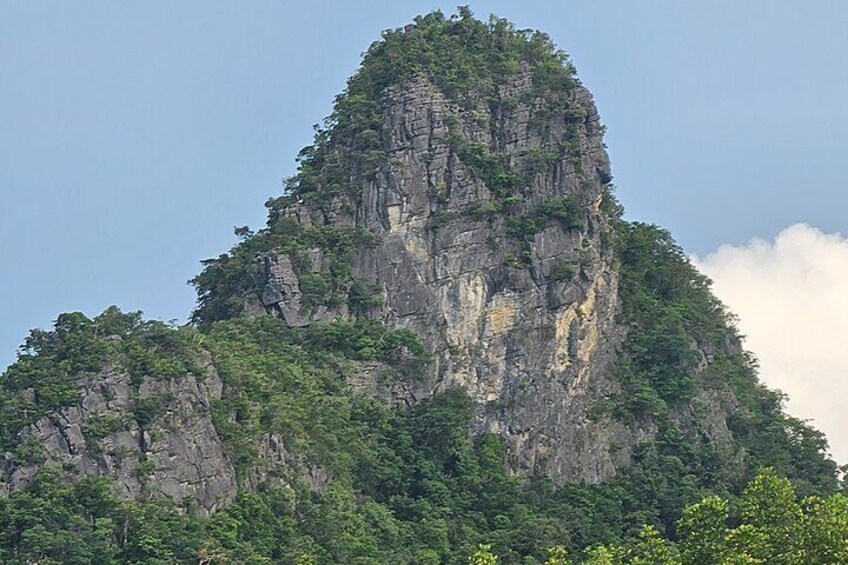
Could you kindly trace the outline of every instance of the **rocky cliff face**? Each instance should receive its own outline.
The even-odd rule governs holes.
[[[76,383],[80,393],[79,403],[45,415],[19,432],[22,442],[39,447],[39,457],[17,463],[9,453],[0,464],[0,472],[5,479],[0,485],[0,495],[24,488],[44,463],[57,464],[80,475],[99,475],[114,479],[119,497],[129,499],[165,498],[180,508],[192,500],[201,515],[206,515],[230,503],[236,495],[236,482],[233,467],[225,456],[211,417],[211,404],[222,395],[222,384],[208,356],[199,358],[202,374],[188,374],[181,378],[160,378],[156,375],[145,376],[136,387],[127,371],[106,367],[102,372],[86,376]]]
[[[543,120],[539,116],[543,101],[532,96],[533,75],[525,65],[515,79],[497,90],[497,99],[468,110],[449,100],[429,79],[420,75],[387,91],[383,104],[380,137],[388,158],[372,178],[360,179],[357,193],[335,197],[322,208],[294,202],[281,212],[304,228],[316,226],[347,227],[374,233],[376,244],[358,249],[351,263],[352,272],[378,293],[381,303],[364,314],[419,335],[433,356],[426,377],[395,401],[413,403],[447,388],[463,387],[477,403],[476,431],[492,431],[506,440],[510,470],[522,476],[547,475],[559,481],[601,481],[629,460],[629,448],[637,439],[633,432],[613,422],[589,417],[593,404],[615,390],[613,375],[621,333],[614,320],[618,310],[617,275],[604,235],[610,230],[600,204],[611,177],[598,114],[589,91],[578,85],[571,90],[566,108]],[[347,302],[318,308],[305,304],[293,258],[273,250],[262,256],[262,298],[247,299],[247,311],[275,314],[293,325],[354,316]],[[469,145],[521,179],[513,199],[505,203],[468,156]],[[307,251],[309,275],[329,269],[318,246]]]

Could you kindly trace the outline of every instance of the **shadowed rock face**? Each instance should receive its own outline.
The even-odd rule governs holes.
[[[413,403],[447,388],[464,387],[476,403],[475,431],[492,431],[506,440],[509,469],[520,476],[547,475],[558,481],[600,482],[629,460],[631,448],[641,434],[607,419],[593,422],[588,415],[593,404],[616,389],[611,378],[621,335],[614,322],[618,309],[617,274],[604,238],[609,229],[599,204],[611,178],[598,115],[589,92],[579,85],[571,90],[569,107],[542,121],[536,114],[543,101],[527,97],[533,82],[528,68],[515,81],[499,89],[497,102],[480,101],[475,110],[452,104],[427,78],[417,78],[389,90],[383,104],[382,142],[389,158],[373,178],[360,180],[358,195],[337,197],[321,207],[295,203],[282,212],[303,226],[355,227],[375,233],[378,244],[358,249],[352,264],[354,274],[378,287],[383,304],[364,314],[418,334],[433,356],[425,378],[392,395],[396,403]],[[261,259],[265,284],[261,299],[247,299],[246,311],[272,313],[292,325],[353,316],[347,305],[306,307],[302,301],[296,273],[289,258],[272,252]],[[497,157],[525,181],[518,195],[506,203],[467,161],[456,139]],[[516,234],[516,222],[539,216],[544,207],[563,200],[574,204],[573,218],[544,220],[535,228]],[[312,272],[325,270],[319,248],[310,251]],[[355,384],[373,390],[376,386],[363,377]]]
[[[78,384],[81,394],[79,403],[47,415],[21,432],[21,437],[42,447],[46,462],[73,467],[79,474],[107,476],[115,481],[117,495],[127,499],[167,498],[180,508],[189,500],[195,502],[201,515],[209,514],[231,502],[236,496],[236,479],[234,469],[226,457],[211,418],[211,403],[222,396],[222,384],[209,359],[200,359],[203,373],[198,375],[189,374],[177,379],[162,379],[152,375],[143,379],[136,389],[128,373],[109,369],[82,379]],[[31,461],[23,465],[15,465],[8,456],[0,464],[0,470],[8,480],[0,485],[4,494],[24,487],[41,466],[41,461]]]

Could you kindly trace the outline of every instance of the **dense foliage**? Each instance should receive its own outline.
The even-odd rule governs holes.
[[[199,305],[192,318],[201,325],[220,319],[228,319],[241,314],[246,298],[260,299],[265,282],[262,262],[273,249],[273,256],[287,256],[297,274],[304,304],[308,307],[331,306],[347,303],[356,313],[380,304],[374,285],[353,275],[350,268],[350,260],[357,249],[371,247],[376,243],[375,236],[369,231],[363,229],[331,226],[303,227],[294,218],[282,218],[269,224],[268,228],[249,235],[229,253],[203,262],[207,267],[190,282],[198,288]],[[313,264],[312,250],[320,250],[323,261],[330,264],[323,270]]]
[[[129,372],[136,387],[144,376],[166,378],[197,370],[196,361],[198,334],[193,327],[174,328],[162,322],[142,320],[140,312],[123,313],[115,307],[111,307],[92,320],[78,312],[59,315],[52,331],[33,330],[22,345],[17,361],[0,376],[0,451],[10,452],[24,460],[39,456],[38,447],[21,441],[18,432],[45,415],[62,407],[72,405],[78,401],[80,392],[78,381],[101,371],[108,365]]]
[[[664,539],[653,526],[646,525],[635,539],[626,544],[600,545],[585,550],[579,562],[588,565],[753,565],[758,564],[783,565],[848,564],[848,497],[840,493],[824,497],[814,496],[798,501],[792,482],[778,477],[772,469],[765,469],[748,486],[736,504],[717,496],[710,496],[686,508],[678,524],[678,536],[675,540]],[[495,564],[500,562],[491,545],[482,545],[469,560],[470,564]],[[553,546],[544,565],[570,565],[568,553],[562,546]]]
[[[285,471],[284,484],[252,493],[245,489],[233,505],[209,518],[180,513],[165,502],[118,502],[107,479],[73,477],[73,472],[47,466],[27,488],[2,501],[2,562],[155,563],[196,562],[200,557],[210,563],[436,563],[459,564],[486,557],[479,544],[487,544],[500,563],[541,563],[548,559],[548,549],[557,546],[577,557],[583,548],[612,543],[624,545],[592,549],[591,556],[638,554],[641,543],[659,544],[672,554],[689,551],[683,541],[674,547],[658,540],[663,533],[678,538],[688,530],[674,532],[683,507],[719,491],[730,497],[733,507],[746,504],[736,500],[737,482],[709,465],[708,452],[699,452],[668,427],[655,441],[640,447],[634,466],[603,485],[567,485],[557,488],[542,479],[524,483],[504,473],[502,445],[495,436],[468,437],[467,431],[473,411],[469,398],[461,391],[452,391],[410,409],[389,409],[383,402],[350,391],[344,381],[366,362],[384,365],[387,379],[413,379],[427,356],[415,338],[406,332],[390,332],[377,323],[330,323],[294,329],[271,317],[218,322],[194,339],[211,352],[228,392],[214,407],[213,419],[242,480],[262,463],[256,439],[267,433],[277,434],[296,457]],[[150,323],[113,309],[68,333],[64,317],[55,332],[44,332],[43,339],[57,344],[59,334],[73,344],[101,338],[89,329],[98,326],[105,334],[131,336]],[[838,515],[814,518],[824,524],[839,524],[840,498],[833,498],[805,504]],[[325,479],[323,489],[315,492],[302,479],[317,468]],[[722,534],[740,547],[735,527]],[[122,359],[122,348],[106,353],[107,359]],[[815,468],[816,459],[810,454],[802,471]],[[193,370],[189,361],[170,375]],[[842,538],[817,534],[826,544]],[[816,487],[827,492],[833,485],[818,481]],[[99,357],[86,368],[91,370],[104,360]],[[807,486],[821,478],[811,473]],[[176,338],[180,330],[163,329]]]
[[[403,498],[394,510],[373,498],[356,494],[350,487],[334,484],[320,497],[302,487],[271,488],[261,493],[243,493],[232,506],[206,519],[180,513],[160,502],[129,502],[116,499],[107,479],[88,477],[69,482],[59,469],[46,467],[34,479],[27,489],[0,500],[0,561],[11,564],[37,563],[158,564],[174,563],[409,564],[443,563],[468,564],[510,563],[560,565],[579,563],[598,565],[712,565],[753,564],[798,565],[848,563],[848,499],[842,493],[798,499],[791,483],[767,469],[752,481],[737,501],[710,495],[683,510],[674,539],[664,538],[654,526],[644,525],[636,535],[620,543],[595,544],[580,550],[562,546],[570,537],[555,515],[527,516],[547,505],[537,498],[516,508],[522,513],[503,513],[502,490],[477,500],[468,497],[460,507],[465,527],[456,529],[458,516],[445,512],[444,500],[452,494],[451,488],[434,497],[445,479],[420,484],[431,489],[426,498]],[[485,448],[479,445],[468,465],[486,463]],[[408,422],[408,432],[420,431],[421,423]],[[431,462],[445,464],[450,459],[437,459],[433,452]]]
[[[645,224],[620,222],[617,226],[618,248],[621,264],[621,294],[626,321],[630,327],[625,344],[627,358],[620,370],[623,393],[606,407],[623,419],[649,418],[659,424],[663,439],[685,454],[685,461],[702,460],[695,475],[717,484],[734,483],[738,485],[760,466],[772,465],[799,485],[807,495],[836,488],[836,464],[821,454],[827,452],[827,443],[822,433],[782,412],[782,395],[765,387],[758,381],[755,360],[741,349],[740,339],[725,308],[710,292],[708,279],[696,271],[666,230]],[[730,427],[736,442],[744,449],[748,464],[735,471],[726,457],[719,458],[715,447],[677,427],[671,418],[676,408],[690,401],[699,391],[730,392],[733,404],[724,407],[731,416]]]

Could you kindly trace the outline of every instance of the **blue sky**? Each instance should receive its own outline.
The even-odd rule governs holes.
[[[95,314],[112,303],[158,318],[184,320],[194,304],[194,291],[184,283],[199,270],[199,261],[227,250],[233,244],[232,226],[264,223],[264,202],[294,170],[294,158],[358,64],[360,55],[384,28],[397,27],[436,7],[452,13],[455,3],[406,1],[220,2],[77,2],[10,0],[0,3],[0,266],[0,368],[8,363],[30,327],[47,327],[59,312],[74,310]],[[690,253],[706,254],[725,243],[740,244],[755,236],[770,238],[792,223],[805,222],[827,233],[848,231],[845,163],[848,143],[848,3],[835,0],[797,1],[535,1],[471,3],[478,17],[494,12],[523,27],[542,28],[573,58],[583,82],[594,92],[604,122],[619,196],[631,217],[667,226]]]

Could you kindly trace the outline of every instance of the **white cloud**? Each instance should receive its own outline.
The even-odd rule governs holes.
[[[796,224],[779,233],[773,242],[755,238],[741,247],[726,245],[702,259],[694,257],[692,262],[714,281],[714,292],[739,318],[740,331],[747,337],[745,346],[759,358],[761,379],[770,387],[780,389],[788,395],[787,411],[796,417],[812,420],[813,425],[827,434],[833,456],[841,463],[848,463],[848,240],[838,234],[826,234],[805,224]]]

